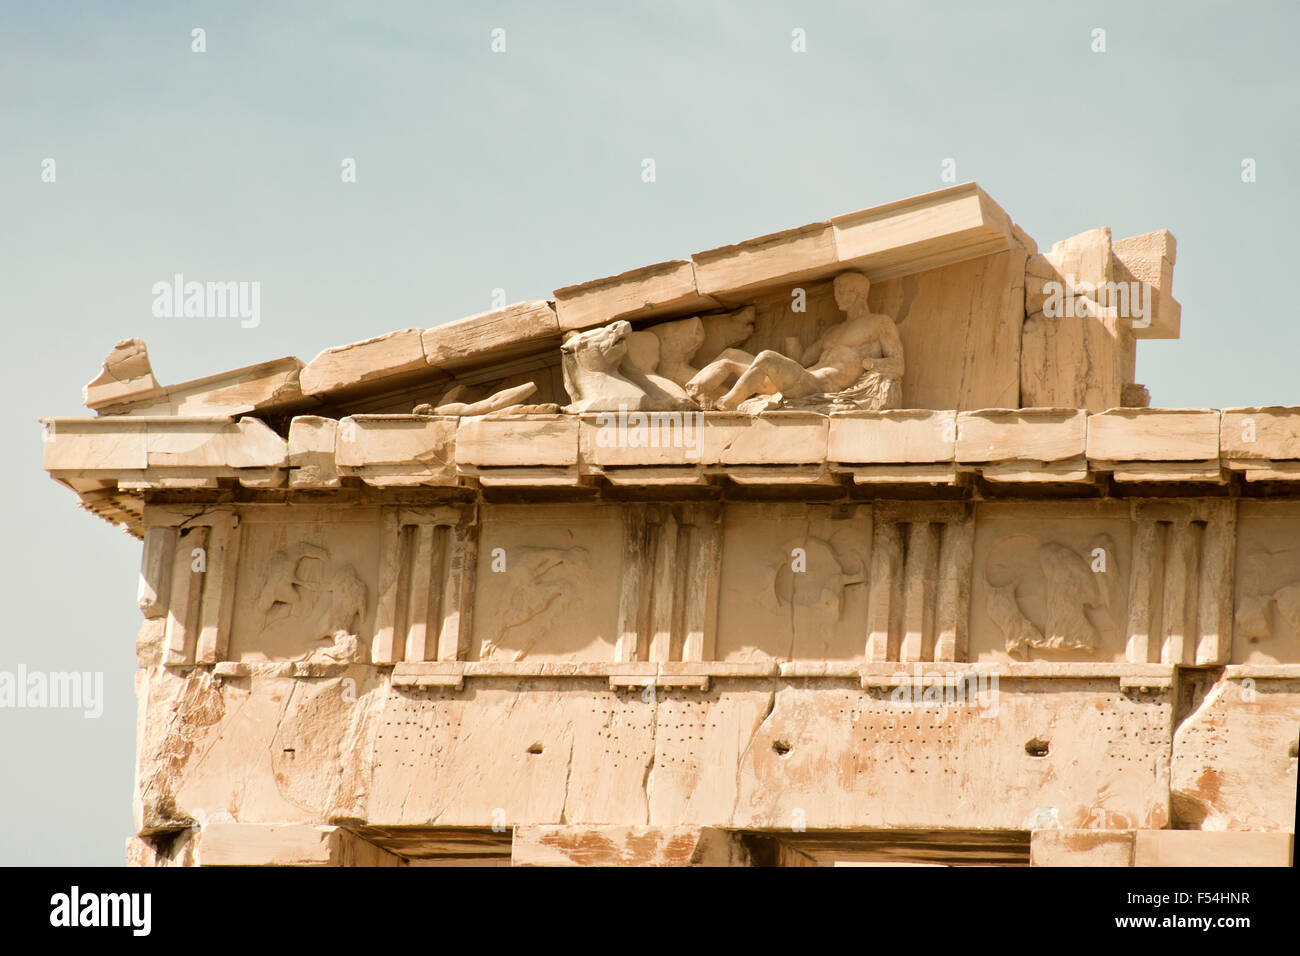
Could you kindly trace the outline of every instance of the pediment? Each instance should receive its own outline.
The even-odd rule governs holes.
[[[753,358],[767,349],[797,360],[826,332],[846,319],[833,292],[834,277],[855,272],[870,281],[869,309],[895,321],[907,368],[888,407],[960,410],[1055,405],[1103,410],[1141,393],[1132,381],[1132,358],[1137,338],[1177,336],[1177,304],[1171,296],[1173,238],[1162,232],[1114,242],[1106,229],[1065,240],[1041,256],[1034,241],[977,185],[968,183],[554,290],[553,299],[523,302],[426,329],[408,328],[327,349],[306,363],[291,356],[166,387],[157,382],[142,340],[120,341],[85,391],[86,404],[100,415],[257,416],[273,422],[306,412],[331,417],[447,409],[459,415],[499,410],[507,399],[526,412],[578,407],[566,388],[561,347],[565,341],[621,321],[628,323],[630,360],[622,372],[637,380],[637,361],[653,379],[660,345],[682,337],[667,325],[699,318],[705,334],[698,350],[677,365],[700,369],[731,347]],[[1140,281],[1155,288],[1154,319],[1124,330],[1091,316],[1067,328],[1034,321],[1044,285],[1056,278],[1077,282]],[[1080,389],[1073,367],[1081,364],[1100,371]],[[750,323],[751,333],[738,340],[733,333],[737,321]]]

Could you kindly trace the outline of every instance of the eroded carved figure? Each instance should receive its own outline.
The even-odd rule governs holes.
[[[829,541],[814,536],[785,542],[777,551],[781,558],[772,569],[772,590],[779,610],[792,611],[796,608],[812,608],[825,615],[825,624],[832,625],[843,618],[847,587],[865,584],[867,580],[865,568],[860,555],[850,551],[843,554]],[[794,554],[796,548],[802,553],[797,559],[787,560],[785,556]]]
[[[263,634],[269,638],[293,638],[297,641],[316,644],[330,642],[299,657],[306,660],[341,663],[361,660],[363,655],[358,634],[367,606],[367,587],[351,566],[333,566],[326,548],[305,542],[295,547],[292,552],[279,551],[269,560],[265,581],[256,601],[256,608],[263,616]]]
[[[850,272],[837,276],[833,284],[837,304],[848,314],[844,321],[829,329],[803,353],[798,361],[772,349],[761,351],[739,376],[735,384],[712,404],[720,410],[737,409],[755,412],[774,407],[808,407],[824,405],[869,409],[898,408],[901,404],[901,383],[904,370],[903,347],[896,325],[889,316],[871,313],[868,302],[870,282],[862,273]],[[704,401],[722,369],[734,371],[734,360],[725,353],[701,373],[687,391]],[[743,408],[742,403],[758,395],[764,398]]]
[[[436,407],[427,403],[418,405],[413,410],[413,414],[458,417],[480,416],[495,413],[522,413],[532,408],[521,403],[537,391],[536,382],[528,382],[509,388],[503,389],[476,401],[465,401],[470,392],[465,385],[455,386],[443,395]],[[552,412],[558,409],[548,408]]]
[[[1053,541],[1041,542],[1031,535],[1008,535],[991,548],[984,573],[991,588],[987,600],[988,615],[1004,634],[1007,654],[1022,655],[1029,649],[1093,653],[1100,647],[1102,637],[1113,630],[1111,588],[1118,575],[1099,573],[1087,559],[1068,546]],[[1090,554],[1115,555],[1115,549],[1108,535],[1099,535]]]
[[[1261,548],[1244,556],[1239,572],[1240,589],[1235,615],[1238,633],[1252,643],[1271,638],[1288,639],[1300,638],[1300,582],[1294,579],[1294,569],[1300,562],[1300,553],[1295,549],[1272,550]]]
[[[1272,593],[1249,596],[1237,611],[1236,619],[1241,635],[1253,642],[1279,634],[1300,634],[1300,581],[1277,589]]]
[[[623,319],[582,333],[571,333],[562,346],[564,380],[571,402],[566,411],[663,410],[694,408],[736,410],[752,414],[775,408],[809,408],[878,410],[902,407],[903,345],[893,318],[869,311],[870,281],[860,272],[845,272],[832,281],[836,302],[847,316],[803,350],[795,337],[787,340],[787,354],[768,348],[755,355],[738,347],[753,336],[756,310],[753,305],[727,315],[698,316],[662,323],[637,332]]]
[[[621,320],[605,326],[569,335],[561,346],[563,381],[572,403],[564,410],[571,412],[634,410],[678,410],[690,405],[683,398],[673,395],[649,379],[644,371],[633,362],[627,361],[631,328],[628,322]]]
[[[523,547],[516,549],[507,573],[512,586],[507,600],[501,610],[499,633],[483,641],[482,659],[523,660],[543,638],[549,637],[565,618],[581,601],[591,562],[589,550],[579,547]]]
[[[689,399],[681,385],[663,374],[661,368],[664,353],[660,337],[652,331],[632,331],[628,337],[628,350],[623,364],[631,368],[653,384],[682,403],[688,403]]]
[[[754,355],[733,347],[744,342],[753,335],[755,308],[751,306],[730,314],[692,317],[663,323],[630,334],[628,361],[642,371],[652,382],[690,407],[698,406],[700,394],[714,397],[723,391],[729,378],[741,374],[754,359]],[[714,366],[703,379],[696,365],[702,357],[712,358]]]

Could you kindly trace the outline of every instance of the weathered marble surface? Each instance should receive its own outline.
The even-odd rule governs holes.
[[[136,818],[128,859],[138,865],[820,865],[831,862],[950,862],[1059,865],[1283,864],[1290,861],[1300,718],[1300,407],[1154,409],[1134,374],[1138,340],[1178,336],[1181,309],[1171,293],[1176,243],[1164,230],[1117,240],[1103,227],[1040,249],[985,193],[971,183],[630,271],[429,329],[409,328],[167,387],[158,383],[141,340],[119,341],[83,396],[96,417],[47,419],[44,466],[90,510],[141,538]]]

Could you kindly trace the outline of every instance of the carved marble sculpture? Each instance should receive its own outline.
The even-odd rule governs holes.
[[[749,306],[732,313],[702,317],[704,329],[704,341],[693,357],[693,363],[702,367],[720,356],[729,349],[737,349],[754,336],[756,313],[755,307]]]
[[[754,356],[735,347],[753,336],[755,309],[750,306],[735,313],[709,316],[697,316],[659,324],[643,332],[633,332],[630,338],[629,359],[666,391],[690,403],[707,405],[724,390],[729,379],[740,375],[754,361]],[[696,365],[702,356],[713,360],[706,375]]]
[[[535,382],[528,382],[517,386],[501,390],[483,399],[473,402],[460,401],[467,391],[464,386],[457,386],[447,392],[436,407],[426,404],[417,405],[413,410],[414,414],[462,417],[470,417],[508,410],[520,405],[523,399],[528,398],[538,390]]]
[[[1262,549],[1243,555],[1239,572],[1241,592],[1236,603],[1235,619],[1239,635],[1253,643],[1272,637],[1286,639],[1300,637],[1300,581],[1294,579],[1291,572],[1300,556],[1300,550],[1292,548]]]
[[[691,360],[703,345],[705,338],[704,322],[698,316],[654,326],[649,330],[660,344],[658,373],[682,387],[699,371],[691,365]]]
[[[989,616],[1004,634],[1007,653],[1024,657],[1030,649],[1092,653],[1099,647],[1102,632],[1110,629],[1109,609],[1113,599],[1102,577],[1087,560],[1070,547],[1054,541],[1041,542],[1027,535],[1014,535],[996,543],[985,571],[990,588],[988,599]],[[1107,536],[1099,536],[1089,554],[1115,554],[1115,546]],[[1026,614],[1026,603],[1034,605],[1035,610]]]
[[[755,355],[736,347],[753,335],[755,311],[752,305],[730,315],[693,317],[664,323],[635,332],[625,320],[570,336],[562,347],[566,388],[572,400],[569,411],[642,410],[696,408],[758,412],[775,407],[880,409],[900,407],[904,348],[892,318],[871,312],[868,305],[869,280],[859,272],[845,272],[834,280],[836,301],[847,314],[844,321],[828,330],[806,350],[799,350],[797,339],[788,340],[789,355],[769,349]],[[696,368],[697,355],[710,358],[702,368]]]
[[[672,379],[661,374],[662,354],[661,339],[652,331],[634,331],[627,336],[628,350],[622,366],[631,370],[631,377],[638,381],[643,378],[683,403],[690,402],[689,398],[682,386]]]
[[[357,632],[368,605],[366,585],[351,566],[333,564],[327,548],[304,542],[291,551],[280,551],[271,556],[255,606],[261,615],[263,636],[269,641],[306,639],[313,643],[329,641],[327,646],[314,648],[302,657],[309,660],[341,663],[359,660],[364,656]]]
[[[688,377],[684,383],[687,393],[702,406],[709,406],[725,390],[729,381],[742,375],[755,360],[754,354],[736,347],[753,336],[755,309],[751,306],[729,315],[709,317],[707,323],[702,323],[703,339],[693,358],[705,367],[698,371],[687,364],[680,370]]]
[[[813,399],[812,404],[844,404],[867,409],[898,408],[901,403],[901,381],[904,369],[902,341],[892,318],[870,312],[868,302],[869,280],[860,273],[848,272],[837,276],[833,283],[837,304],[848,314],[845,320],[825,333],[805,351],[799,361],[771,349],[760,352],[739,377],[735,385],[714,403],[719,410],[737,409],[743,401],[757,395],[780,395],[783,400]],[[704,372],[730,366],[724,354]],[[753,410],[773,406],[769,399]],[[697,381],[695,394],[702,394]]]
[[[685,400],[671,394],[653,382],[634,364],[626,361],[632,329],[628,322],[620,320],[598,328],[569,335],[561,346],[564,384],[572,402],[565,410],[574,413],[627,410],[643,411],[680,409],[688,404]]]
[[[520,547],[507,571],[511,586],[508,597],[500,609],[500,630],[484,641],[482,659],[524,660],[539,641],[549,637],[563,643],[566,637],[562,623],[566,615],[582,604],[584,583],[589,581],[591,560],[588,550],[580,547],[556,548]]]

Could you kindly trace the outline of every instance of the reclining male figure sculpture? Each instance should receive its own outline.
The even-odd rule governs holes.
[[[796,399],[825,395],[828,399],[851,398],[857,407],[882,409],[900,407],[904,362],[901,338],[892,317],[871,312],[868,303],[869,281],[862,273],[851,272],[838,275],[832,284],[837,304],[848,314],[845,320],[829,329],[803,353],[801,362],[773,350],[762,350],[745,369],[738,369],[734,360],[724,356],[706,367],[685,387],[689,395],[706,400],[710,386],[738,370],[739,377],[735,385],[712,404],[719,410],[730,410],[754,395],[780,393],[783,398]]]

